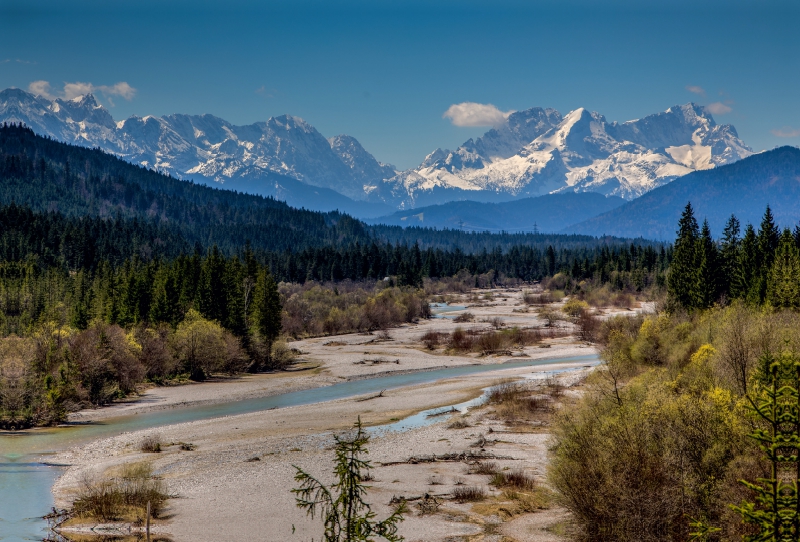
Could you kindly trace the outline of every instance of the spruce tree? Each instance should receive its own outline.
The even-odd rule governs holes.
[[[272,361],[271,353],[273,344],[279,336],[281,329],[281,313],[282,309],[278,289],[274,279],[268,269],[262,269],[259,273],[256,283],[255,292],[253,303],[255,315],[255,323],[258,334],[264,346],[266,359],[268,364]]]
[[[696,307],[698,274],[697,269],[697,251],[699,235],[698,225],[690,202],[686,205],[679,222],[678,236],[675,243],[672,263],[668,279],[668,290],[673,302],[682,307],[689,310]]]
[[[319,513],[322,517],[324,529],[324,542],[371,542],[379,538],[391,542],[402,542],[405,538],[397,533],[398,526],[407,510],[405,501],[389,516],[383,520],[377,520],[375,513],[364,499],[369,488],[364,482],[369,479],[370,462],[361,457],[366,454],[369,436],[363,429],[360,417],[355,425],[356,433],[350,438],[335,436],[335,465],[334,472],[335,482],[329,487],[299,467],[295,466],[295,479],[301,486],[290,491],[295,494],[297,507],[305,510],[312,519]]]
[[[215,244],[202,264],[198,292],[198,308],[203,317],[222,323],[225,319],[228,302],[225,285],[225,260]]]
[[[751,224],[748,224],[745,229],[745,233],[742,240],[739,255],[739,261],[735,278],[735,288],[739,292],[739,296],[745,299],[748,303],[755,304],[759,304],[758,293],[758,284],[757,286],[759,264],[758,251],[758,240],[755,230]]]
[[[154,287],[153,301],[150,308],[150,321],[154,323],[159,323],[164,322],[176,327],[182,316],[180,309],[180,292],[173,269],[167,266],[163,266],[156,275]]]
[[[736,278],[738,272],[739,258],[739,251],[741,243],[740,234],[740,223],[735,215],[731,215],[727,222],[723,232],[720,254],[722,271],[721,276],[721,293],[731,298],[736,298],[741,296]]]
[[[698,241],[697,252],[698,263],[697,270],[698,279],[696,285],[694,306],[701,308],[707,308],[713,305],[717,301],[720,290],[720,266],[717,248],[711,236],[708,220],[704,220],[700,238]]]
[[[770,207],[767,205],[760,227],[758,234],[758,248],[757,252],[758,262],[758,269],[756,279],[753,284],[753,288],[751,296],[759,304],[764,302],[767,294],[767,285],[774,258],[778,245],[780,233],[775,223]]]
[[[790,308],[795,309],[800,308],[800,255],[791,232],[787,227],[781,236],[769,276],[767,292],[767,301],[774,307]]]

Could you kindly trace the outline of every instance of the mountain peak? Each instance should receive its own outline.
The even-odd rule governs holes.
[[[277,174],[318,187],[332,189],[357,199],[366,199],[365,185],[373,185],[396,174],[393,168],[379,163],[353,138],[341,135],[336,150],[316,129],[301,118],[286,114],[246,126],[235,126],[213,115],[199,115],[133,116],[117,123],[91,93],[68,100],[51,100],[16,89],[0,91],[0,120],[23,122],[37,133],[70,143],[101,148],[131,162],[152,167],[181,179],[191,178],[203,182],[232,180],[263,184],[263,180]]]
[[[487,132],[481,137],[467,142],[454,152],[435,150],[415,169],[398,175],[387,183],[389,188],[383,192],[395,204],[399,193],[404,207],[442,203],[444,198],[468,197],[482,201],[497,201],[498,197],[512,198],[540,195],[550,192],[589,191],[631,199],[693,171],[711,168],[736,161],[752,154],[730,125],[717,126],[707,108],[695,103],[672,106],[665,111],[623,123],[609,123],[602,114],[580,107],[563,116],[554,109],[533,108],[512,114],[504,124]]]

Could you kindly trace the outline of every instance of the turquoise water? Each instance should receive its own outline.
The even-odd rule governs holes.
[[[431,314],[433,318],[445,318],[450,319],[455,318],[456,315],[448,314],[449,313],[461,311],[465,310],[467,308],[464,306],[452,305],[445,303],[431,303],[430,306],[431,310]]]
[[[59,472],[59,468],[45,465],[46,455],[80,443],[125,432],[191,421],[322,402],[455,377],[481,373],[502,369],[539,366],[558,363],[582,363],[590,366],[599,362],[595,355],[569,358],[537,360],[525,359],[496,364],[462,366],[346,382],[324,387],[222,404],[179,408],[110,419],[105,422],[15,433],[0,433],[0,540],[7,542],[42,540],[46,526],[40,518],[49,512],[53,504],[50,489]],[[401,421],[407,425],[387,426],[388,430],[402,430],[439,420],[426,417],[429,411],[423,416],[417,415]]]

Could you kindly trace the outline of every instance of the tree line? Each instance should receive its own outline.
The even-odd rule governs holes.
[[[699,228],[691,203],[687,203],[680,220],[668,280],[668,290],[671,303],[678,307],[688,310],[709,308],[717,302],[738,299],[753,305],[768,304],[776,308],[800,308],[800,227],[779,229],[768,205],[757,232],[751,224],[746,225],[742,234],[740,221],[733,214],[727,221],[722,238],[716,241],[712,238],[707,220]]]

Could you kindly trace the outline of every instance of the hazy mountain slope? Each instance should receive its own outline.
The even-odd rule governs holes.
[[[623,204],[625,200],[614,196],[607,197],[596,193],[567,193],[547,195],[533,198],[527,198],[501,203],[486,203],[470,201],[459,201],[398,212],[388,216],[367,220],[368,223],[390,225],[461,229],[468,231],[527,231],[552,232],[559,231],[578,220],[598,215]]]
[[[566,228],[562,232],[595,235],[604,234],[627,237],[641,236],[659,240],[673,240],[680,215],[687,202],[691,201],[698,221],[707,218],[715,236],[719,236],[730,214],[735,214],[744,225],[749,222],[758,226],[767,204],[769,204],[779,225],[793,227],[800,219],[800,149],[788,146],[755,155],[732,164],[709,170],[695,172],[654,190],[616,209]]]

